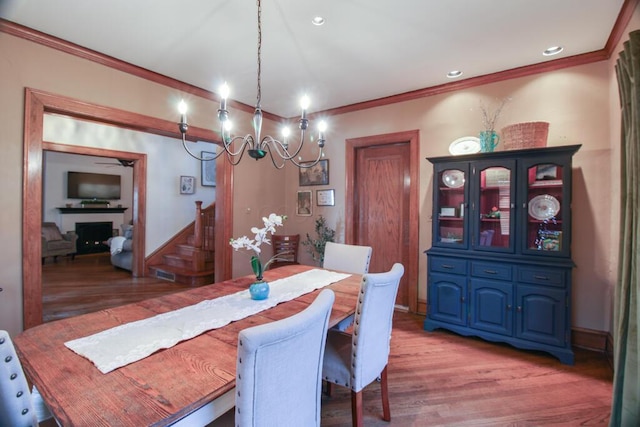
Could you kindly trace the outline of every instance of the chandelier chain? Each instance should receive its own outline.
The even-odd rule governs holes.
[[[258,22],[258,32],[257,55],[257,94],[256,107],[261,109],[261,53],[262,39],[261,16],[261,1],[257,0],[258,16],[257,14]]]

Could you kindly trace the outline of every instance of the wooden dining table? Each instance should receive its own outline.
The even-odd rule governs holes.
[[[14,338],[15,347],[28,379],[36,386],[59,424],[63,426],[131,426],[204,425],[234,407],[234,397],[238,332],[246,328],[285,318],[301,311],[314,301],[320,289],[182,342],[168,349],[161,350],[143,359],[105,374],[101,373],[92,362],[67,348],[64,342],[91,335],[127,323],[143,319],[244,290],[255,280],[254,276],[245,276],[164,296],[39,325],[23,332]],[[336,296],[329,323],[332,327],[352,315],[355,308],[361,280],[361,275],[352,275],[324,288],[333,290]],[[269,282],[313,269],[304,265],[290,265],[265,272],[264,279]]]

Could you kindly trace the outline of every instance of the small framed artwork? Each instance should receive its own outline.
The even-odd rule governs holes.
[[[216,160],[201,161],[201,185],[215,187],[216,185]],[[203,151],[201,153],[201,158],[206,159],[212,159],[215,157],[215,153]]]
[[[297,205],[296,214],[299,216],[312,216],[312,191],[310,190],[297,191]]]
[[[316,200],[317,206],[335,206],[335,193],[334,189],[329,189],[327,190],[316,190]]]
[[[322,159],[314,166],[307,168],[299,168],[299,186],[324,185],[329,185],[329,163],[328,159]],[[313,163],[311,162],[302,162],[303,165]]]
[[[452,207],[442,206],[440,210],[440,217],[456,217],[456,207]]]
[[[194,194],[195,190],[195,177],[191,176],[181,176],[180,179],[180,194]]]

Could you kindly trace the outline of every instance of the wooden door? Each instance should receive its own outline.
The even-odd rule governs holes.
[[[375,137],[369,137],[359,141],[349,140],[352,144],[352,154],[348,154],[347,177],[347,243],[372,246],[373,250],[369,271],[373,273],[388,271],[396,261],[405,265],[405,272],[399,288],[396,304],[416,312],[417,300],[417,242],[418,236],[417,213],[417,164],[414,157],[417,152],[417,132],[408,139],[406,133]]]

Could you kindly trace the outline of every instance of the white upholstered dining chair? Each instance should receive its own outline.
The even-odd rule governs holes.
[[[0,426],[32,426],[37,427],[41,421],[51,418],[51,414],[39,395],[36,389],[31,393],[21,365],[10,337],[6,331],[0,329]]]
[[[353,274],[364,274],[368,273],[369,266],[372,253],[372,247],[368,246],[354,245],[331,242],[327,242],[325,247],[323,267],[327,269],[340,271]],[[350,327],[353,322],[353,315],[341,321],[331,329],[343,331]]]
[[[372,247],[368,246],[353,245],[331,242],[327,242],[325,247],[323,267],[327,269],[340,271],[355,274],[364,274],[368,272],[369,265],[372,253]]]
[[[404,272],[403,264],[395,263],[389,272],[366,274],[362,278],[360,294],[356,308],[353,332],[349,334],[335,330],[329,330],[324,357],[323,379],[328,382],[351,389],[353,427],[362,427],[363,410],[362,405],[362,390],[373,381],[380,378],[384,421],[390,421],[387,378],[387,367],[390,345],[394,307],[399,284]]]
[[[328,323],[335,296],[332,290],[324,289],[310,306],[301,312],[281,320],[245,329],[239,333],[237,361],[235,425],[239,427],[276,426],[283,427],[320,426],[321,414],[321,375]]]

